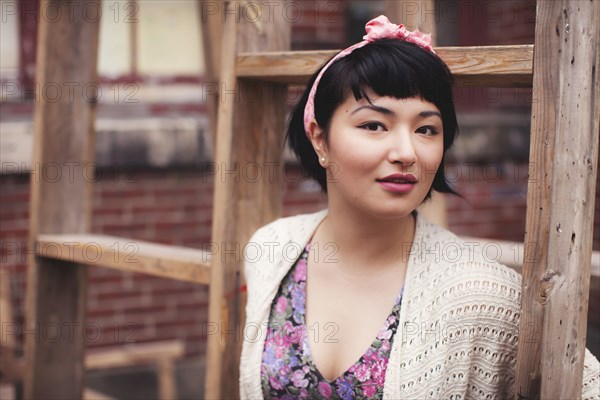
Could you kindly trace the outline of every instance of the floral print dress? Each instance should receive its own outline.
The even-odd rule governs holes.
[[[397,297],[393,309],[371,345],[355,364],[335,380],[329,381],[321,375],[312,360],[305,327],[305,316],[307,263],[310,247],[309,243],[281,283],[279,290],[272,304],[261,366],[261,379],[263,394],[266,399],[279,399],[288,400],[300,398],[321,399],[381,399],[383,395],[384,380],[392,343],[398,324],[403,288]]]

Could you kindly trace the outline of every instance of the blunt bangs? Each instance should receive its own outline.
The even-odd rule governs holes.
[[[325,72],[315,95],[315,117],[319,125],[327,130],[334,111],[352,93],[356,100],[363,98],[369,99],[365,92],[368,87],[380,96],[387,96],[399,99],[419,97],[436,105],[442,115],[444,130],[444,150],[453,142],[457,127],[452,91],[453,83],[452,75],[446,65],[436,55],[424,50],[415,44],[394,39],[382,39],[356,50],[331,65]],[[450,136],[452,140],[447,142],[446,136]]]

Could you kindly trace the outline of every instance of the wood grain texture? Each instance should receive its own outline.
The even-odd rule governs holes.
[[[183,357],[185,352],[185,347],[183,342],[179,340],[172,340],[170,341],[154,342],[146,343],[124,344],[118,348],[108,349],[97,349],[88,351],[85,357],[85,365],[87,369],[102,369],[115,368],[129,366],[136,364],[159,363],[162,359],[175,359]]]
[[[2,330],[2,339],[0,342],[0,373],[2,381],[14,383],[22,381],[23,377],[23,366],[16,357],[17,344],[16,340],[18,329],[13,317],[12,306],[12,294],[10,286],[10,275],[8,271],[0,269],[0,326]]]
[[[221,395],[221,384],[223,363],[222,361],[225,345],[218,334],[207,337],[206,373],[205,378],[205,399],[218,399]],[[215,163],[229,163],[231,155],[234,103],[233,101],[225,102],[220,91],[220,98],[218,106],[215,151]],[[234,63],[236,51],[237,39],[236,26],[232,17],[225,21],[223,29],[224,33],[221,46],[221,56],[220,87],[224,86],[232,88],[237,84],[234,72]],[[224,240],[227,227],[226,214],[233,205],[231,197],[232,183],[216,181],[213,205],[212,241]],[[227,306],[223,296],[226,291],[226,267],[213,261],[211,269],[211,284],[209,288],[209,322],[221,326],[223,322],[222,309]],[[228,2],[224,6],[231,10],[234,5]]]
[[[550,398],[580,398],[587,322],[594,202],[598,157],[598,139],[600,115],[600,86],[598,80],[599,53],[598,49],[600,1],[538,1],[534,64],[534,96],[532,110],[530,162],[532,166],[528,189],[526,229],[524,262],[520,333],[516,383],[518,396],[529,399]]]
[[[66,1],[42,1],[41,8],[57,10],[57,18],[40,18],[37,56],[36,79],[40,90],[34,113],[34,150],[30,208],[29,246],[33,248],[38,233],[89,232],[92,206],[92,187],[88,168],[93,161],[95,93],[99,24],[99,18],[89,18],[85,10],[100,10],[99,0],[85,0],[76,2]],[[28,257],[26,308],[25,363],[24,398],[37,398],[71,399],[82,397],[84,370],[83,365],[84,343],[82,331],[85,321],[87,298],[87,268],[76,264],[37,257],[31,252]],[[44,333],[52,324],[73,324],[73,335],[65,334],[51,340]],[[48,90],[53,87],[62,89],[57,96]]]
[[[211,252],[178,246],[166,245],[105,235],[91,234],[70,234],[52,235],[38,235],[36,248],[36,252],[39,256],[91,266],[106,267],[123,271],[142,273],[177,280],[201,284],[210,284],[210,272]]]
[[[440,47],[435,49],[437,53],[447,64],[455,77],[457,85],[494,85],[500,87],[527,87],[532,85],[532,75],[533,45],[516,45],[512,46],[456,47]],[[310,76],[322,65],[340,50],[326,51],[263,52],[259,53],[242,53],[237,57],[236,72],[238,77],[273,82],[292,84],[305,84]]]
[[[202,49],[204,56],[205,66],[204,79],[208,84],[218,83],[219,79],[221,55],[221,41],[223,33],[222,31],[221,12],[224,6],[224,1],[206,0],[199,0],[200,23],[202,35]],[[208,96],[206,103],[208,116],[211,127],[210,131],[212,135],[213,154],[215,154],[216,138],[217,116],[218,104],[219,100],[217,96]]]
[[[509,267],[522,274],[523,270],[525,247],[524,243],[508,241],[461,236],[461,239],[474,245],[478,249],[487,249],[484,253],[488,257],[504,265]],[[592,251],[591,260],[590,291],[593,292],[595,288],[600,288],[600,251]]]
[[[6,327],[10,324],[14,324],[12,308],[12,300],[10,284],[10,273],[6,270],[0,270],[0,326]],[[7,333],[2,336],[1,346],[8,348],[13,352],[16,350],[16,332],[9,333],[10,328],[6,328],[3,332]]]
[[[114,398],[89,388],[84,388],[83,399],[84,400],[117,400]]]
[[[272,19],[267,19],[265,13],[259,25],[242,18],[235,24],[235,14],[228,13],[224,28],[221,65],[221,87],[217,127],[216,162],[222,170],[226,169],[232,173],[215,182],[212,239],[222,251],[214,254],[210,290],[209,321],[219,327],[219,332],[208,336],[205,399],[233,399],[239,397],[239,365],[242,345],[246,296],[244,291],[243,262],[243,248],[257,228],[279,217],[281,213],[283,189],[282,173],[284,125],[286,106],[284,85],[261,83],[238,79],[235,74],[236,55],[240,51],[279,51],[289,49],[291,28],[280,13],[275,13]],[[227,6],[234,10],[237,2],[228,2]]]
[[[158,366],[159,394],[159,399],[164,400],[170,400],[178,398],[177,393],[177,388],[175,376],[176,373],[175,368],[175,360],[171,358],[164,358],[159,361]]]
[[[101,349],[87,353],[85,359],[85,365],[87,369],[103,369],[124,367],[142,364],[154,364],[157,374],[159,397],[160,400],[172,400],[177,399],[177,390],[175,368],[175,361],[183,357],[185,352],[184,343],[180,340],[170,340],[161,342],[126,344],[116,348],[107,350]]]
[[[432,39],[435,43],[436,35],[436,27],[435,0],[422,0],[418,1],[410,0],[382,0],[384,13],[392,23],[399,24],[403,24],[407,29],[412,30],[418,29],[422,32],[432,35]]]

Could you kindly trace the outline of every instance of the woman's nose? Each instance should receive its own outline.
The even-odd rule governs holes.
[[[392,137],[388,154],[388,160],[392,163],[400,163],[408,165],[414,164],[417,160],[415,149],[410,133],[406,132],[399,132],[396,134],[390,136]]]

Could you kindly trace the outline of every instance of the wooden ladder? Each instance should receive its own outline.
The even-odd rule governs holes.
[[[282,215],[282,148],[287,84],[304,84],[310,75],[336,51],[289,52],[290,26],[277,14],[273,22],[253,24],[243,19],[236,24],[235,11],[243,1],[218,3],[228,9],[222,37],[215,166],[223,173],[216,174],[212,238],[214,251],[208,252],[138,242],[141,246],[134,263],[126,261],[128,239],[89,235],[91,212],[91,183],[85,179],[92,158],[94,103],[76,99],[72,104],[40,103],[35,108],[35,162],[44,165],[51,163],[74,163],[75,180],[50,181],[32,178],[30,243],[38,252],[29,259],[27,306],[27,328],[58,321],[85,321],[88,265],[100,265],[210,285],[209,323],[215,328],[208,338],[206,399],[238,398],[239,359],[243,335],[245,297],[243,271],[243,247],[254,230]],[[517,380],[518,394],[524,398],[555,397],[576,398],[580,389],[583,365],[583,351],[566,361],[566,347],[584,349],[590,280],[593,210],[598,157],[600,87],[597,79],[600,3],[573,0],[539,0],[537,10],[535,46],[448,47],[435,49],[453,72],[459,85],[495,85],[499,87],[533,87],[532,124],[530,161],[536,168],[530,169],[526,231],[523,278],[521,328],[537,327],[528,341],[519,341]],[[37,76],[42,88],[45,83],[70,81],[95,82],[98,26],[82,20],[51,24],[41,19]],[[51,343],[27,340],[25,397],[80,398],[82,390],[84,345],[78,334],[76,340]],[[263,172],[261,179],[234,179],[247,165]],[[97,243],[103,258],[92,262],[84,251]],[[42,243],[73,252],[60,255],[43,251]],[[560,321],[567,335],[559,340],[553,334]],[[570,285],[554,285],[559,276]]]
[[[102,235],[90,234],[94,172],[94,123],[97,98],[97,64],[99,19],[91,20],[85,10],[101,10],[100,0],[85,0],[81,2],[54,1],[52,6],[59,18],[40,18],[39,29],[36,78],[41,88],[75,82],[73,97],[61,96],[58,101],[47,102],[43,95],[34,110],[34,151],[31,190],[27,287],[25,310],[25,345],[24,398],[80,399],[84,392],[85,368],[111,368],[143,363],[156,365],[160,399],[172,399],[177,397],[174,362],[184,354],[184,345],[177,340],[122,346],[117,350],[86,353],[84,344],[87,301],[88,267],[93,266],[143,273],[200,284],[208,284],[210,277],[210,255],[199,250]],[[48,327],[55,327],[61,333],[49,341],[44,334]]]

